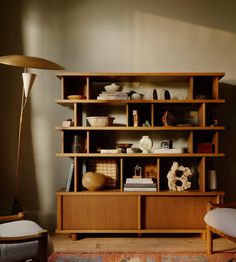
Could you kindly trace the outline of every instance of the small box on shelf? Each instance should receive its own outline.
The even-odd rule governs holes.
[[[118,183],[118,165],[116,160],[114,159],[88,159],[87,164],[87,171],[90,171],[104,174],[106,176],[106,180],[105,187],[108,188],[116,188]]]
[[[214,153],[214,148],[215,148],[213,143],[198,143],[197,146],[197,152],[200,153]]]

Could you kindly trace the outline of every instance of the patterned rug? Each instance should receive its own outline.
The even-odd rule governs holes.
[[[171,253],[167,252],[151,253],[123,253],[119,252],[115,253],[107,253],[101,252],[97,253],[83,253],[55,253],[49,257],[48,262],[236,262],[236,253],[217,253],[210,255],[205,254],[207,253],[177,253],[173,252]]]

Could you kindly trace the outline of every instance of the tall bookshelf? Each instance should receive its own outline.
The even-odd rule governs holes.
[[[61,158],[70,158],[74,165],[73,191],[67,193],[64,188],[56,192],[57,202],[57,233],[72,233],[74,238],[79,233],[206,233],[206,227],[203,218],[206,211],[207,202],[222,203],[224,193],[221,189],[212,191],[207,188],[207,174],[209,169],[214,169],[214,161],[220,161],[224,155],[219,146],[220,134],[225,128],[217,117],[215,109],[226,102],[219,96],[219,81],[225,73],[92,73],[64,72],[57,75],[61,83],[61,96],[55,103],[71,110],[72,125],[65,127],[61,125],[55,128],[61,133],[61,151],[55,155]],[[98,148],[116,148],[116,144],[120,141],[132,143],[134,148],[138,148],[138,142],[145,134],[153,140],[153,148],[158,148],[162,140],[173,140],[173,147],[183,149],[182,153],[175,153],[154,151],[145,154],[141,152],[115,153],[99,153]],[[167,174],[175,160],[181,165],[194,168],[198,176],[197,184],[188,189],[180,192],[169,190],[168,185]],[[106,175],[111,177],[113,183],[103,189],[93,192],[86,190],[82,184],[82,178],[85,172],[89,171],[94,164],[100,163],[105,169]],[[143,176],[150,176],[156,181],[157,187],[156,192],[124,192],[124,184],[127,178],[133,177],[134,167],[137,163],[142,166]],[[144,94],[141,99],[107,100],[96,99],[104,90],[104,86],[115,83],[123,88],[123,92],[129,93],[133,91]],[[102,127],[90,127],[87,121],[88,116],[96,116],[105,114],[115,118],[113,125]],[[70,151],[74,135],[79,135],[82,141],[82,150],[76,154]],[[175,116],[176,123],[165,126],[163,122],[163,115],[167,110]],[[133,124],[133,110],[138,111],[139,123],[135,128]],[[165,89],[170,93],[170,99],[164,99],[162,95]],[[209,150],[203,151],[199,149],[199,145],[207,145]],[[153,89],[157,89],[158,99],[153,98]],[[71,95],[80,95],[75,99],[71,99]],[[147,120],[149,125],[143,125]]]

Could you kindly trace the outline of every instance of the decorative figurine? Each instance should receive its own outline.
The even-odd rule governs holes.
[[[175,125],[176,121],[176,119],[173,114],[168,111],[167,111],[163,114],[162,119],[162,121],[165,126],[171,126]]]
[[[134,177],[137,178],[141,178],[142,176],[142,168],[138,163],[134,168],[134,175],[135,173]]]
[[[165,140],[161,141],[161,148],[164,149],[172,149],[172,147],[173,141],[171,140]]]
[[[153,100],[157,100],[158,99],[158,95],[156,89],[154,89],[153,92]]]
[[[168,183],[168,188],[173,191],[183,191],[187,189],[191,188],[191,183],[189,180],[189,179],[192,175],[190,168],[182,166],[182,164],[180,167],[178,162],[174,161],[170,170],[167,175]]]

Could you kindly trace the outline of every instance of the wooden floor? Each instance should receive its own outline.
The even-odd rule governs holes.
[[[110,252],[108,251],[117,252],[140,252],[145,251],[156,252],[160,251],[173,252],[206,252],[206,242],[197,235],[190,236],[188,235],[179,235],[175,236],[171,235],[158,235],[154,236],[152,235],[139,237],[135,235],[130,236],[104,235],[83,235],[80,239],[76,241],[72,241],[69,235],[65,234],[51,234],[54,244],[55,252],[74,252],[78,251],[89,252],[94,252],[98,251],[103,252]],[[236,252],[236,244],[228,240],[220,238],[216,238],[218,239],[214,239],[214,251],[221,252]]]

